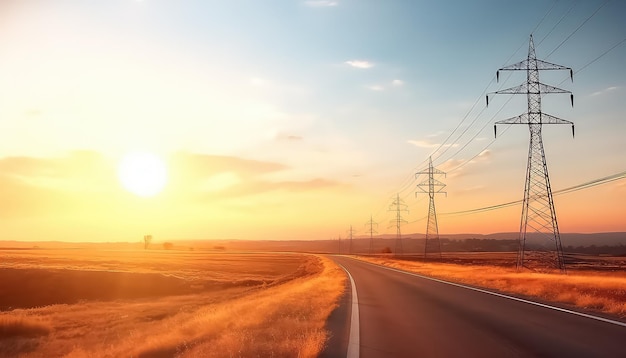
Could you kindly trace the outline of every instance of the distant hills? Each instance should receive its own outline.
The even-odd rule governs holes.
[[[284,251],[340,253],[352,252],[356,253],[381,252],[388,250],[395,252],[397,248],[394,234],[376,235],[370,244],[370,237],[358,236],[351,242],[347,239],[303,240],[234,240],[178,240],[173,238],[155,239],[149,249],[158,250],[201,250],[220,251],[225,250]],[[518,251],[518,233],[507,233],[479,234],[440,234],[442,251],[451,252],[493,252]],[[562,233],[561,238],[564,251],[595,254],[609,253],[626,256],[626,232],[610,232],[585,234],[577,233]],[[27,250],[71,248],[77,249],[134,250],[143,250],[143,243],[138,240],[134,242],[45,242],[0,241],[0,250],[26,249]],[[405,252],[423,252],[425,234],[403,234],[401,249]],[[527,239],[529,244],[536,240],[541,234],[529,233]],[[164,244],[170,245],[167,249]]]

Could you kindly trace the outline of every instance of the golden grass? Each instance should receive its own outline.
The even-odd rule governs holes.
[[[47,335],[51,330],[49,324],[32,318],[9,316],[0,316],[0,339],[4,339],[16,337],[35,337]]]
[[[357,257],[359,259],[382,265],[422,274],[443,279],[497,290],[503,292],[518,294],[539,298],[548,301],[571,304],[581,308],[596,310],[626,318],[626,272],[614,273],[587,271],[571,271],[566,275],[555,273],[518,272],[514,269],[491,266],[476,266],[435,263],[426,263],[385,258]]]
[[[175,272],[176,277],[202,287],[198,292],[114,300],[84,300],[77,303],[18,309],[0,313],[0,322],[38,323],[47,328],[47,334],[35,335],[21,334],[0,340],[0,353],[14,357],[175,357],[315,357],[321,352],[329,334],[324,329],[327,318],[335,307],[344,289],[345,279],[344,273],[327,259],[311,255],[269,254],[211,254],[195,252],[164,256],[160,253],[147,254],[139,259],[119,255],[107,253],[91,255],[85,253],[77,254],[75,262],[68,262],[73,269],[100,270],[116,257],[115,271],[143,272],[149,274]],[[62,253],[41,260],[40,269],[57,270],[66,260]],[[23,260],[13,257],[13,265],[33,270],[38,261],[34,256]]]

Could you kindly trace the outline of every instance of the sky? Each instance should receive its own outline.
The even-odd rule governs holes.
[[[152,233],[155,241],[182,239],[326,239],[346,236],[351,224],[361,236],[369,232],[364,225],[372,216],[380,233],[396,233],[390,203],[398,195],[408,207],[402,233],[425,233],[428,199],[417,187],[431,155],[434,165],[445,173],[446,194],[435,197],[440,234],[518,232],[521,206],[464,215],[445,214],[522,200],[529,139],[527,126],[500,126],[494,140],[493,123],[525,112],[526,96],[493,95],[487,108],[484,94],[525,82],[524,71],[503,73],[496,83],[496,69],[526,59],[531,32],[539,59],[574,68],[574,82],[566,71],[542,71],[541,81],[574,93],[573,109],[566,94],[552,94],[542,97],[542,111],[576,123],[575,139],[568,126],[544,126],[543,137],[552,188],[559,190],[625,171],[626,55],[626,3],[619,1],[469,1],[279,0],[270,1],[116,0],[3,0],[0,7],[0,240],[137,241]],[[626,231],[626,180],[621,180],[554,197],[561,232],[593,232]],[[166,164],[167,182],[162,192],[149,198],[125,190],[117,175],[122,158],[136,151],[153,153]]]

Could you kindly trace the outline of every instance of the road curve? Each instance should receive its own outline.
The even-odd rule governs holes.
[[[332,256],[332,260],[342,265],[353,277],[358,297],[360,336],[360,358],[381,357],[535,357],[626,357],[626,327],[484,293],[395,271],[346,257]]]

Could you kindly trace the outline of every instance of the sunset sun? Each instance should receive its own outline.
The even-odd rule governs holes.
[[[143,152],[133,152],[124,156],[119,165],[118,170],[118,177],[123,187],[130,192],[141,197],[151,197],[161,192],[167,181],[167,171],[164,162],[157,156],[151,153]]]

